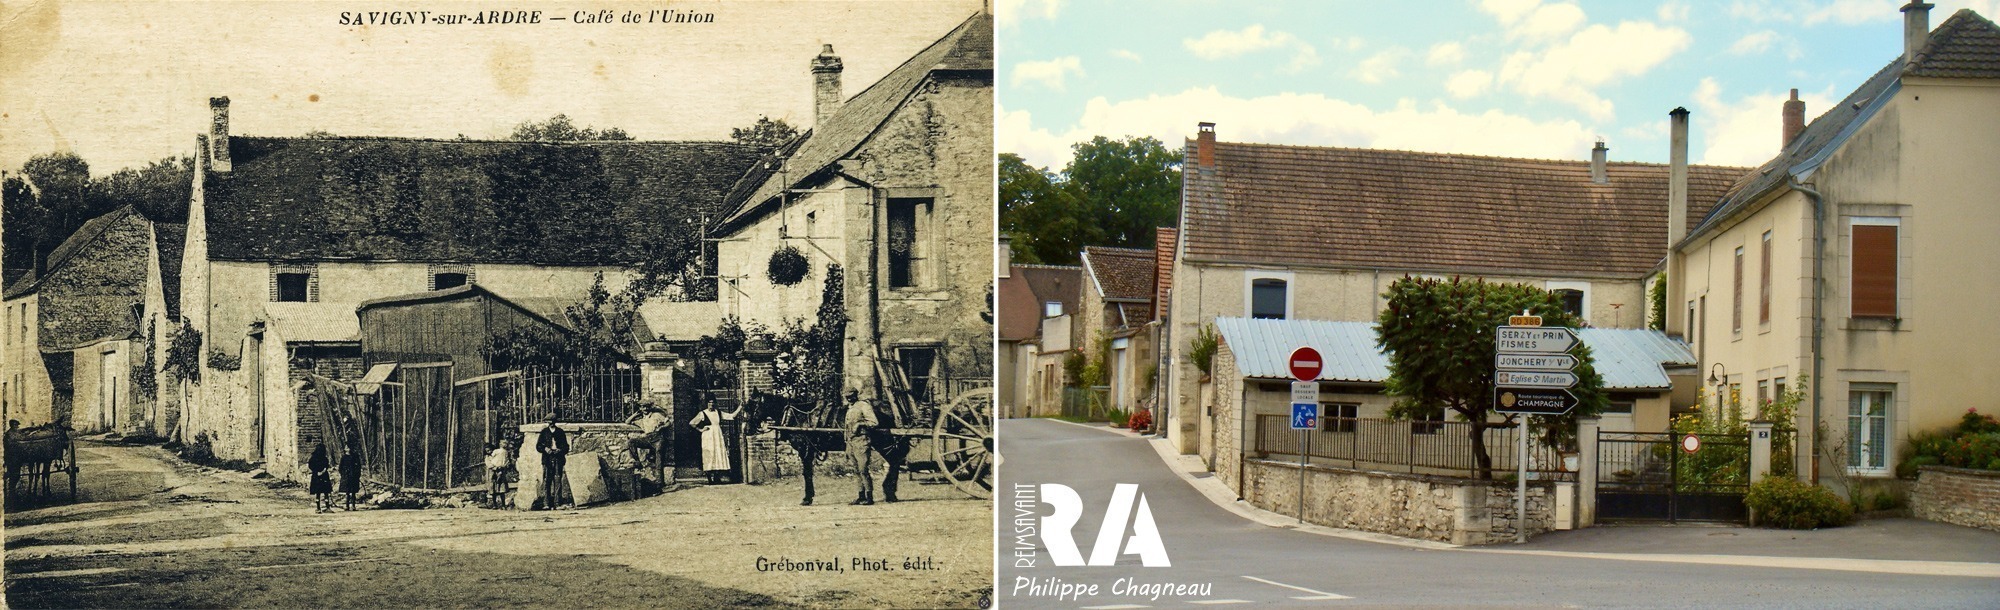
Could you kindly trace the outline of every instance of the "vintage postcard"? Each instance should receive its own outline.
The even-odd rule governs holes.
[[[0,345],[0,401],[6,428],[5,604],[14,607],[987,607],[992,590],[993,16],[981,2],[38,2],[0,6],[0,169],[4,169],[4,328]]]

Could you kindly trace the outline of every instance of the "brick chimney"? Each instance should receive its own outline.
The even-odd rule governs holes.
[[[1790,92],[1790,99],[1783,104],[1783,127],[1781,148],[1789,147],[1802,131],[1805,125],[1804,118],[1804,104],[1798,97],[1798,90],[1794,87]]]
[[[1608,150],[1604,141],[1598,140],[1592,150],[1590,169],[1591,181],[1595,184],[1607,184],[1608,180],[1606,166]]]
[[[210,149],[210,170],[216,173],[229,173],[232,169],[229,140],[229,97],[211,97],[209,101],[212,118],[207,142]]]
[[[1200,122],[1198,126],[1197,143],[1197,167],[1204,168],[1214,168],[1215,122]]]
[[[1688,230],[1688,123],[1689,111],[1682,106],[1670,111],[1670,171],[1668,195],[1668,230],[1667,241],[1670,248],[1686,237]]]
[[[1905,45],[1904,58],[1906,62],[1914,58],[1916,52],[1922,48],[1927,41],[1930,29],[1928,23],[1928,12],[1934,5],[1918,0],[1913,0],[1899,10],[1904,13],[1905,26],[1904,30]]]
[[[842,94],[841,75],[843,68],[842,60],[835,54],[831,44],[825,44],[821,53],[812,60],[811,67],[814,83],[814,127],[824,126],[829,118],[840,108],[845,98]]]

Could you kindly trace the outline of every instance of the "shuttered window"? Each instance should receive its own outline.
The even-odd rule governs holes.
[[[1897,317],[1897,249],[1898,227],[1894,225],[1856,224],[1852,228],[1851,271],[1852,300],[1851,315],[1855,317]]]
[[[1760,269],[1759,316],[1759,324],[1768,324],[1771,319],[1771,298],[1773,254],[1772,249],[1772,237],[1771,232],[1767,231],[1762,234]]]
[[[1732,310],[1732,330],[1739,333],[1742,329],[1743,303],[1743,292],[1744,250],[1741,246],[1734,250],[1734,286]]]

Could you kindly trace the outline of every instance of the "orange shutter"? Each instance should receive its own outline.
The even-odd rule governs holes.
[[[1852,235],[1851,269],[1852,273],[1852,317],[1897,317],[1897,226],[1854,225]]]
[[[1770,322],[1771,314],[1770,310],[1772,278],[1772,244],[1770,235],[1767,231],[1762,240],[1761,253],[1759,323],[1765,324]]]
[[[1734,287],[1732,313],[1732,330],[1738,331],[1742,329],[1744,252],[1742,248],[1736,248],[1734,255]]]

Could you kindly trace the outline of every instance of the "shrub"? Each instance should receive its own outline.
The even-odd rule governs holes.
[[[768,263],[767,275],[772,284],[782,286],[791,286],[800,283],[810,271],[810,263],[800,250],[790,245],[784,245],[774,251]]]
[[[2000,424],[1991,415],[1983,415],[1969,408],[1958,424],[1952,427],[1916,434],[1911,437],[1904,457],[1897,467],[1897,475],[1910,479],[1917,476],[1919,467],[1929,465],[1941,465],[1962,468],[1990,470],[2000,470]]]
[[[1188,357],[1201,372],[1205,376],[1212,374],[1212,361],[1219,348],[1219,336],[1212,325],[1205,325],[1197,329],[1196,335],[1191,339],[1188,353]]]
[[[1127,427],[1135,431],[1146,431],[1150,429],[1153,423],[1150,410],[1138,409],[1133,412],[1129,417],[1127,423]]]
[[[1108,414],[1108,420],[1113,427],[1121,428],[1126,427],[1128,421],[1126,412],[1120,409],[1112,408]]]
[[[1782,529],[1811,529],[1844,525],[1852,520],[1855,509],[1829,489],[1784,477],[1767,477],[1750,487],[1745,497],[1745,504],[1755,512],[1758,524]]]

